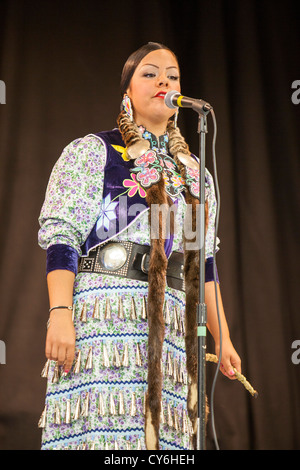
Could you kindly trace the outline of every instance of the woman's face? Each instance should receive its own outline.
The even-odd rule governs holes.
[[[180,84],[179,69],[177,61],[175,57],[170,51],[164,49],[160,49],[151,52],[144,57],[139,64],[136,69],[131,80],[127,93],[132,102],[135,121],[137,125],[142,125],[150,130],[151,125],[162,125],[166,126],[168,120],[176,111],[165,106],[164,98],[166,93],[171,90],[175,90],[180,92]]]

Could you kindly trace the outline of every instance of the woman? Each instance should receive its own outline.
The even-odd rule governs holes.
[[[123,69],[121,82],[122,106],[117,129],[88,135],[73,142],[65,148],[51,175],[40,217],[39,245],[47,251],[47,278],[50,306],[46,345],[47,362],[42,375],[48,379],[46,402],[39,424],[43,429],[43,449],[190,449],[195,443],[197,390],[197,347],[195,311],[198,297],[198,252],[188,248],[183,228],[187,206],[192,207],[193,231],[199,191],[198,167],[177,127],[174,112],[165,105],[164,96],[170,90],[180,91],[179,65],[175,56],[166,46],[156,43],[148,43],[130,56]],[[219,333],[212,268],[214,221],[216,204],[212,176],[206,170],[206,235],[205,239],[206,261],[205,301],[207,305],[207,325],[214,339],[217,355],[219,351]],[[218,285],[218,293],[223,337],[222,348],[222,373],[234,379],[233,367],[241,371],[240,360],[231,342]],[[170,208],[165,212],[155,212],[156,206]],[[156,235],[151,231],[156,223]]]

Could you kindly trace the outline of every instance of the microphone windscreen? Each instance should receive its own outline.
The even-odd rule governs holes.
[[[170,91],[166,94],[164,99],[165,101],[166,106],[172,109],[175,109],[179,107],[175,105],[173,103],[173,98],[177,95],[178,98],[180,95],[180,94],[178,91],[174,90],[171,91]]]

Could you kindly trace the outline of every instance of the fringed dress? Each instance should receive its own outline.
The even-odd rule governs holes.
[[[147,312],[147,282],[105,274],[78,272],[75,278],[73,304],[73,320],[76,332],[76,350],[74,364],[66,378],[54,361],[47,361],[41,375],[47,379],[45,406],[38,425],[42,430],[42,450],[74,450],[79,449],[134,450],[145,449],[144,423],[145,396],[147,389],[147,343],[148,335]],[[70,143],[63,151],[52,172],[40,216],[39,246],[48,251],[52,248],[69,247],[81,256],[83,246],[95,226],[108,225],[115,217],[113,200],[103,195],[104,178],[109,144],[99,135],[91,134]],[[160,450],[191,449],[191,425],[188,418],[186,406],[188,379],[186,371],[185,342],[185,296],[184,291],[166,287],[164,312],[165,324],[165,334],[161,366],[163,377],[160,430]],[[149,140],[152,148],[159,153],[167,190],[177,205],[176,224],[172,250],[183,252],[182,234],[185,209],[184,187],[174,161],[168,154],[168,134],[157,139],[144,129],[143,137]],[[148,212],[144,211],[124,230],[114,236],[113,241],[129,241],[143,245],[150,245]],[[205,189],[209,212],[209,220],[205,243],[207,266],[211,265],[214,242],[214,225],[216,205],[213,181],[210,173],[206,170]],[[145,192],[135,177],[124,185],[125,194],[130,198],[137,191],[143,198]],[[121,163],[124,159],[123,146],[114,146]]]

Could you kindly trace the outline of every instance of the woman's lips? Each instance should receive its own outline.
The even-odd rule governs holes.
[[[153,97],[155,98],[159,98],[164,99],[166,94],[166,92],[159,92]]]

